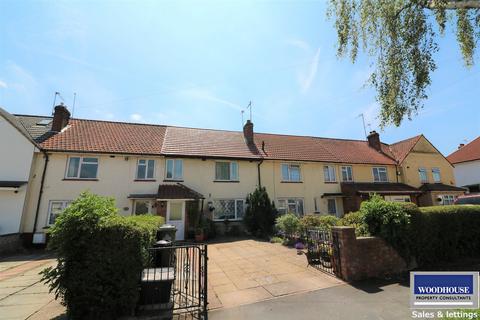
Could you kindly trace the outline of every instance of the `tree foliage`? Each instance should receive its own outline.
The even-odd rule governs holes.
[[[431,73],[438,67],[433,56],[438,50],[438,36],[443,35],[448,23],[456,30],[457,40],[460,47],[464,63],[468,67],[473,65],[477,42],[480,37],[480,0],[330,0],[328,16],[335,19],[334,23],[337,33],[338,43],[337,56],[342,57],[349,55],[353,63],[357,59],[359,47],[369,55],[372,60],[373,69],[368,82],[376,91],[376,96],[381,108],[379,117],[381,126],[392,124],[399,126],[406,115],[409,119],[423,107],[424,100],[428,98],[427,89],[431,83]]]
[[[243,221],[249,232],[254,235],[261,236],[267,236],[272,234],[277,214],[274,203],[270,200],[265,187],[259,187],[254,192],[249,194],[246,200],[247,206]]]

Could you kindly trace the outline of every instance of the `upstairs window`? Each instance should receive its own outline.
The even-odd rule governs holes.
[[[97,179],[98,163],[98,158],[88,157],[69,157],[67,167],[66,178],[73,179]]]
[[[144,180],[153,179],[154,177],[155,160],[153,160],[139,159],[137,165],[137,172],[136,179],[140,180]]]
[[[281,165],[282,171],[282,181],[293,182],[300,182],[301,180],[300,165],[296,164],[283,164]]]
[[[336,170],[334,166],[325,166],[323,167],[324,175],[324,181],[327,182],[336,182]]]
[[[375,167],[371,170],[373,171],[374,182],[388,182],[388,178],[387,171],[386,167]]]
[[[438,168],[432,168],[432,173],[433,179],[435,183],[440,183],[441,181],[440,169]]]
[[[215,180],[220,181],[238,181],[238,166],[237,162],[216,162],[215,173]]]
[[[421,183],[427,183],[428,181],[427,172],[425,168],[419,168],[418,170],[419,174],[419,178]]]
[[[353,182],[353,178],[352,167],[350,166],[343,166],[341,167],[342,181],[345,182]]]
[[[182,180],[183,178],[183,160],[179,159],[167,159],[166,162],[166,180]]]

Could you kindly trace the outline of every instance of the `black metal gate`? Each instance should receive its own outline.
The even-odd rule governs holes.
[[[309,229],[306,234],[307,242],[307,258],[309,265],[329,274],[339,277],[341,277],[341,269],[338,241],[334,241],[333,235],[330,231],[319,229]]]
[[[141,289],[139,310],[141,314],[158,316],[159,319],[207,319],[207,301],[208,297],[207,288],[207,245],[203,244],[177,244],[169,247],[153,248],[149,249],[150,260],[150,264],[142,273]]]

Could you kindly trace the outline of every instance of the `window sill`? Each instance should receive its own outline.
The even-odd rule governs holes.
[[[241,219],[236,218],[238,219],[228,219],[228,222],[240,222],[244,219],[239,218]],[[223,222],[221,223],[225,223],[225,220],[223,219],[214,219],[211,221],[218,223]]]
[[[164,179],[163,182],[184,182],[184,180],[182,179]]]
[[[99,179],[95,178],[66,178],[62,179],[62,181],[99,181]]]
[[[237,180],[215,180],[212,182],[227,183],[238,183],[241,181]]]
[[[281,183],[303,183],[303,181],[281,181]]]
[[[338,184],[338,181],[324,181],[325,184]]]
[[[154,182],[157,180],[155,179],[135,179],[134,182]]]

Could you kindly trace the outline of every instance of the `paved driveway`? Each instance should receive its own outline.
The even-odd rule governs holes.
[[[58,302],[54,300],[54,296],[48,292],[48,288],[40,281],[41,277],[38,273],[43,269],[56,263],[55,259],[50,258],[44,254],[32,254],[28,255],[23,255],[13,256],[7,259],[0,260],[0,320],[29,319],[50,319],[62,314],[65,310]]]
[[[253,303],[277,297],[311,291],[343,284],[341,280],[308,266],[305,256],[296,254],[296,250],[277,244],[253,240],[240,240],[231,242],[212,244],[208,246],[209,261],[208,265],[209,309],[218,309]]]

